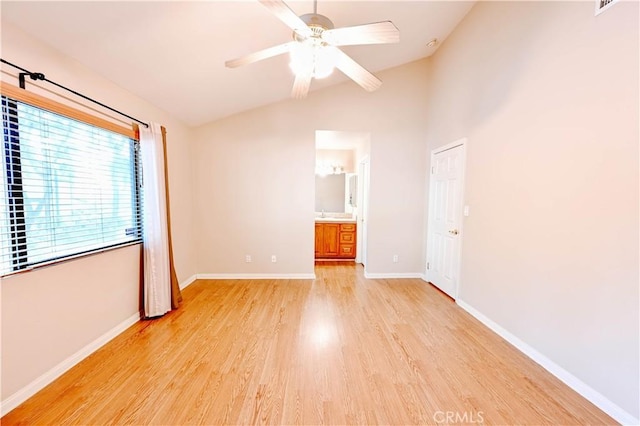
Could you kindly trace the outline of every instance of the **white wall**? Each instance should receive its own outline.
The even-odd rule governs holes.
[[[140,246],[132,246],[8,277],[1,280],[2,358],[2,400],[6,401],[11,396],[116,326],[129,319],[138,312]],[[167,128],[172,223],[176,268],[180,280],[185,280],[196,272],[192,249],[191,206],[190,130],[162,111],[116,86],[80,64],[27,35],[9,23],[2,21],[2,58],[31,70],[44,73],[47,78],[67,86],[140,119],[159,122]],[[2,80],[17,86],[17,81],[5,72],[16,73],[13,69],[3,66]],[[65,101],[50,94],[56,101]]]
[[[345,173],[353,173],[357,172],[355,154],[355,150],[351,149],[316,149],[316,166],[323,166],[342,167],[342,171]]]
[[[593,2],[479,2],[430,60],[428,111],[428,150],[468,136],[466,199],[471,214],[464,222],[460,299],[638,419],[639,413],[639,208],[639,59],[638,2],[622,2],[595,18]]]
[[[423,242],[426,151],[426,59],[380,73],[384,85],[377,92],[368,93],[351,82],[313,93],[305,100],[289,100],[229,117],[196,129],[194,149],[194,221],[199,272],[213,274],[313,274],[314,240],[314,188],[315,130],[370,132],[371,182],[368,264],[368,273],[421,273],[424,268],[422,249]],[[245,263],[245,254],[253,255],[253,263]],[[278,255],[278,263],[272,264],[269,257],[273,254]],[[393,254],[399,254],[399,263],[392,263]]]

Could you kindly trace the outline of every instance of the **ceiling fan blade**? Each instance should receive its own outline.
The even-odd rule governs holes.
[[[306,98],[309,91],[312,78],[313,70],[313,66],[303,72],[296,74],[293,87],[291,94],[293,98],[300,99]]]
[[[292,45],[297,42],[290,42],[278,45],[255,52],[233,60],[226,61],[225,66],[229,68],[233,68],[248,64],[272,57],[289,52]]]
[[[259,0],[260,3],[268,9],[279,19],[298,34],[307,37],[313,33],[304,21],[293,12],[288,6],[288,5],[281,0]]]
[[[390,21],[384,21],[356,26],[325,30],[322,34],[322,39],[329,44],[335,46],[374,44],[399,43],[399,29]]]
[[[354,60],[340,49],[333,47],[335,49],[336,61],[336,67],[363,88],[370,92],[377,90],[382,84],[380,80],[360,65]]]

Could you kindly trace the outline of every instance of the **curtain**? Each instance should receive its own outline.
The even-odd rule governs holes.
[[[140,149],[142,166],[143,196],[143,261],[142,294],[143,316],[149,318],[161,316],[178,306],[181,299],[177,278],[173,264],[173,257],[170,232],[168,182],[166,159],[166,140],[164,128],[155,123],[150,123],[148,128],[140,127]]]
[[[182,301],[182,297],[177,276],[175,269],[172,242],[170,211],[169,182],[168,177],[167,154],[166,131],[165,127],[161,127],[163,146],[163,152],[165,160],[164,163],[164,169],[166,202],[167,220],[168,242],[170,274],[171,292],[171,305],[172,309],[177,309]]]

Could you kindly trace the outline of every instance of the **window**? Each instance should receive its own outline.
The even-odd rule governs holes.
[[[56,260],[130,243],[141,241],[140,174],[138,142],[125,136],[2,96],[3,160],[0,166],[0,276]]]

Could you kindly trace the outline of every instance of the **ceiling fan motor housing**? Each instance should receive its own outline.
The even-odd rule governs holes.
[[[321,35],[325,30],[334,29],[334,25],[332,21],[328,18],[326,16],[314,13],[300,15],[300,19],[307,24],[307,25],[312,31],[311,37],[314,38],[320,39]],[[293,35],[294,41],[302,42],[308,38],[299,34],[294,31]]]

